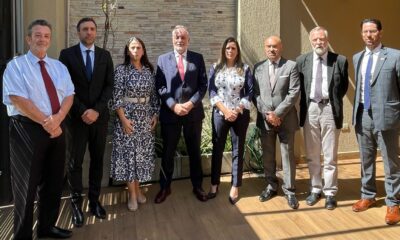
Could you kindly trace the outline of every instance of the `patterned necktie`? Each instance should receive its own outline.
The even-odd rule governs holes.
[[[39,63],[42,76],[45,86],[47,93],[49,97],[52,110],[52,114],[56,114],[59,110],[60,109],[60,105],[56,90],[55,86],[54,86],[53,82],[48,73],[45,66],[45,62],[42,60],[40,60]]]
[[[89,50],[86,50],[86,75],[89,81],[92,79],[92,64],[91,60],[90,53],[91,50],[87,49]]]
[[[316,71],[315,83],[314,96],[313,100],[318,103],[322,100],[322,80],[323,82],[322,73],[322,62],[323,60],[320,56],[318,59],[318,63]]]
[[[372,52],[370,52],[365,74],[364,89],[364,109],[368,110],[370,107],[370,83],[372,75],[371,69],[372,71],[373,56]]]
[[[276,62],[275,64],[275,62],[271,62],[271,64],[269,66],[269,76],[270,84],[271,88],[274,87],[276,81],[275,80]]]
[[[180,76],[182,81],[184,80],[184,76],[185,74],[184,70],[183,57],[181,54],[179,54],[178,65],[177,65]]]

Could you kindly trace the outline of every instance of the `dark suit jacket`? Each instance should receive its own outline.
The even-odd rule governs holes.
[[[265,122],[265,116],[268,111],[274,111],[277,116],[283,120],[279,129],[284,131],[293,132],[299,129],[297,112],[295,106],[295,105],[298,100],[300,90],[298,73],[295,61],[287,60],[282,57],[277,67],[275,76],[276,80],[274,86],[270,86],[269,73],[269,61],[266,60],[256,64],[254,68],[254,102],[257,107],[257,120],[256,124],[259,129],[264,130],[270,130],[274,128]]]
[[[343,124],[343,98],[347,92],[349,80],[348,79],[348,63],[346,57],[328,51],[327,60],[327,76],[329,88],[329,98],[335,123],[337,129],[341,129]],[[300,115],[300,126],[304,126],[305,121],[310,101],[310,92],[312,80],[313,62],[313,52],[308,53],[300,56],[296,59],[297,65],[299,71],[301,86]]]
[[[156,77],[156,88],[162,102],[160,112],[160,122],[165,123],[176,123],[182,118],[189,122],[201,120],[204,118],[204,113],[202,101],[207,89],[207,79],[204,60],[202,55],[188,50],[186,59],[187,61],[187,67],[183,82],[180,78],[174,53],[173,51],[162,55],[158,58]],[[188,115],[181,117],[175,114],[170,108],[176,103],[183,103],[190,101],[194,104],[194,108],[190,111]]]
[[[74,102],[69,113],[72,118],[80,118],[84,111],[88,109],[95,109],[99,114],[98,122],[104,122],[108,121],[109,115],[107,104],[112,95],[114,78],[113,62],[110,53],[106,50],[95,46],[95,55],[92,79],[89,81],[86,76],[85,71],[85,67],[79,44],[63,50],[62,50],[60,54],[59,60],[66,65],[68,69],[75,87],[75,91]]]
[[[382,130],[380,131],[398,129],[400,126],[400,51],[395,49],[388,48],[383,46],[379,54],[371,84],[370,99],[374,125],[375,130]],[[356,117],[360,99],[361,77],[361,69],[362,61],[365,51],[361,51],[353,56],[353,62],[355,70],[356,89],[354,102],[353,115],[353,125],[356,124]]]

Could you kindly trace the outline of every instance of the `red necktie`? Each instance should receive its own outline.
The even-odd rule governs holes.
[[[184,76],[185,74],[184,69],[183,58],[181,54],[179,54],[178,65],[177,65],[180,76],[182,81],[184,80]]]
[[[42,60],[40,60],[39,63],[42,76],[45,86],[47,93],[49,97],[52,110],[52,113],[55,114],[59,111],[60,107],[60,105],[56,90],[52,80],[49,75],[47,71],[45,66],[45,62]]]

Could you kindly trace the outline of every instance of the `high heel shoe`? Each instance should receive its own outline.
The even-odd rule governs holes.
[[[143,204],[147,202],[147,200],[146,195],[145,197],[142,193],[142,195],[138,195],[137,200],[138,203]]]
[[[231,204],[234,205],[239,201],[239,197],[238,196],[236,197],[232,197],[230,195],[228,199]]]
[[[129,211],[136,211],[138,208],[138,203],[137,201],[133,201],[129,198],[131,197],[128,197],[127,207]]]
[[[211,188],[207,195],[208,200],[209,199],[212,199],[216,197],[218,193],[218,184],[216,187],[216,191],[214,192],[211,191]]]

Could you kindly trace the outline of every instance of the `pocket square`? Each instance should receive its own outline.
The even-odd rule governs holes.
[[[285,78],[290,76],[288,75],[281,75],[283,76],[279,76],[279,78]]]

